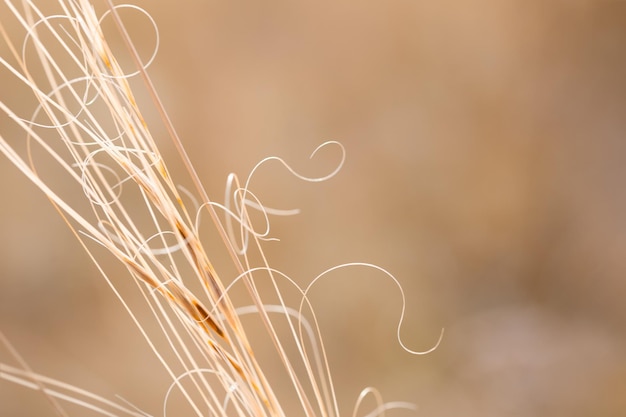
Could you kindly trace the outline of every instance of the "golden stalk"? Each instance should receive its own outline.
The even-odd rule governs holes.
[[[23,0],[20,8],[8,0],[4,2],[9,13],[0,16],[0,33],[11,55],[0,58],[0,65],[21,85],[30,89],[37,106],[32,119],[14,113],[7,97],[0,97],[0,111],[26,134],[26,151],[18,151],[18,140],[6,138],[0,130],[0,152],[47,196],[81,243],[137,325],[195,415],[208,415],[285,416],[284,408],[256,356],[240,317],[244,310],[233,303],[228,292],[234,283],[242,282],[248,290],[252,311],[258,315],[278,355],[304,416],[338,417],[340,413],[315,317],[311,327],[302,314],[308,289],[299,289],[302,296],[299,311],[286,306],[278,281],[291,282],[269,266],[261,246],[264,235],[253,228],[248,209],[260,210],[265,217],[269,212],[248,189],[249,179],[242,188],[235,176],[229,186],[235,186],[236,209],[211,201],[189,159],[118,12],[120,7],[107,0],[108,10],[100,17],[89,0],[58,0],[58,14],[45,15],[33,0]],[[211,262],[197,226],[145,120],[131,86],[132,76],[138,74],[181,158],[200,201],[198,209],[208,212],[239,276],[226,286]],[[21,369],[0,363],[0,378],[42,391],[50,399],[60,416],[65,414],[55,398],[73,402],[106,415],[141,415],[145,414],[35,373],[21,359]],[[94,252],[94,243],[114,256],[136,280],[178,363],[168,363],[119,291]],[[105,15],[113,19],[137,67],[136,74],[127,74],[112,52],[101,26]],[[63,184],[71,184],[84,194],[86,204],[69,203],[60,186],[37,170],[41,151],[64,175]],[[268,274],[278,306],[266,304],[254,279],[256,272]],[[16,21],[25,33],[21,54],[3,23],[4,19]],[[129,188],[141,201],[142,218],[126,204],[122,187]],[[253,243],[251,247],[238,247],[230,226],[224,227],[220,214],[240,225],[240,241]],[[286,339],[280,336],[270,315],[277,313],[287,322],[291,335]],[[182,277],[182,270],[190,270],[202,289],[201,294],[191,290],[188,276]],[[301,177],[283,162],[290,171],[304,180],[317,181],[332,177],[342,165],[330,174],[316,179]],[[94,102],[103,103],[104,113],[91,110]],[[286,344],[295,346],[296,355],[287,354]],[[250,260],[253,247],[260,264]],[[9,341],[0,333],[0,341],[8,347]],[[181,383],[182,378],[189,378],[191,387]],[[154,249],[154,241],[160,242],[162,249]],[[29,45],[35,54],[26,55]]]

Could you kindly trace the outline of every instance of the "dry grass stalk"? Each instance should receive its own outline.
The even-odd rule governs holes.
[[[32,1],[26,0],[19,6],[5,0],[8,12],[0,18],[0,31],[12,56],[0,57],[0,64],[23,86],[29,89],[38,104],[32,118],[19,115],[0,96],[0,110],[27,135],[24,147],[17,141],[0,135],[0,151],[48,197],[98,266],[97,247],[104,247],[128,269],[162,329],[177,363],[168,362],[128,305],[103,267],[98,267],[173,380],[172,388],[179,389],[196,415],[284,416],[285,412],[251,346],[239,316],[252,313],[258,314],[278,354],[304,416],[339,416],[339,409],[313,312],[311,326],[303,315],[308,288],[300,289],[302,300],[298,310],[285,305],[280,286],[296,284],[268,265],[260,244],[269,230],[257,231],[250,218],[249,209],[261,212],[267,222],[267,214],[290,214],[266,208],[248,188],[250,176],[243,187],[234,175],[228,178],[229,197],[224,205],[210,201],[152,85],[149,76],[118,15],[119,7],[133,7],[108,5],[108,10],[100,17],[88,0],[58,0],[59,14],[47,15]],[[124,404],[113,402],[35,373],[23,362],[20,369],[1,363],[0,377],[46,393],[59,415],[66,415],[57,399],[71,401],[107,415],[147,415]],[[191,211],[188,206],[192,200],[173,180],[133,95],[130,79],[141,77],[183,161],[201,203]],[[201,241],[196,210],[209,213],[239,275],[227,285],[219,278]],[[111,50],[100,26],[103,18],[114,20],[138,68],[136,73],[125,72]],[[251,300],[249,306],[235,306],[229,296],[229,289],[238,282],[246,286]],[[25,34],[20,50],[3,24],[4,19],[17,21]],[[270,278],[272,292],[269,304],[254,281],[258,273]],[[69,184],[82,191],[88,204],[75,203],[66,193]],[[323,178],[299,178],[319,182],[334,176],[343,163],[343,148],[334,141],[321,146],[338,146],[342,156],[336,170]],[[276,317],[289,325],[289,336],[279,335],[275,327]],[[374,415],[392,407],[408,407],[407,403],[379,403]],[[38,170],[39,165],[62,176],[62,181],[53,181]],[[191,291],[188,270],[199,281],[201,293]],[[142,201],[140,211],[126,199],[135,198]],[[354,413],[365,396],[375,392],[368,388],[359,399]],[[0,332],[1,343],[10,346]]]

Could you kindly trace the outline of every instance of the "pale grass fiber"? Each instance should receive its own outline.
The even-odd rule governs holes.
[[[344,264],[324,272],[303,288],[283,273],[269,266],[260,244],[270,238],[269,216],[294,214],[298,211],[267,208],[248,187],[258,167],[268,162],[278,162],[299,179],[312,182],[324,181],[336,175],[344,163],[344,147],[336,142],[325,142],[311,154],[336,150],[340,159],[332,173],[315,178],[302,176],[281,159],[273,156],[260,162],[241,185],[236,175],[228,176],[224,204],[209,199],[146,72],[158,48],[158,30],[149,15],[137,6],[107,4],[101,14],[86,0],[59,0],[54,13],[42,12],[35,2],[26,0],[17,5],[5,0],[8,12],[0,16],[0,30],[10,55],[0,57],[0,63],[16,83],[29,91],[35,105],[27,115],[14,108],[8,97],[0,97],[0,108],[10,123],[25,135],[6,134],[7,129],[0,130],[0,149],[6,158],[46,195],[75,235],[136,324],[153,353],[171,377],[171,388],[164,394],[163,415],[167,415],[169,395],[176,391],[184,398],[190,415],[285,416],[281,398],[296,397],[303,416],[340,416],[340,408],[315,315],[307,297],[310,287],[330,272],[346,267],[370,267],[393,280],[402,293],[399,283],[385,269],[369,264]],[[0,340],[19,367],[0,362],[0,379],[42,392],[58,415],[67,416],[63,402],[74,403],[103,415],[149,415],[123,400],[110,401],[81,388],[35,373],[0,330]],[[172,178],[136,101],[131,84],[139,82],[148,93],[188,172],[191,192]],[[157,338],[146,330],[105,269],[100,250],[104,248],[128,269],[163,334]],[[257,360],[241,317],[256,314],[275,349],[292,392],[275,392],[266,374],[267,365]],[[200,214],[208,214],[237,271],[227,280],[220,278],[201,239]],[[148,58],[136,51],[120,17],[120,10],[142,14],[154,28],[156,47]],[[395,408],[414,408],[413,404],[402,402],[384,402],[374,388],[365,388],[357,399],[352,414],[373,417]],[[124,69],[112,53],[101,26],[106,19],[115,23],[137,68],[131,72]],[[250,301],[237,306],[229,294],[234,286],[245,286]],[[372,396],[377,405],[365,413],[360,408],[365,398]],[[285,288],[299,293],[298,301],[286,301]],[[9,32],[7,23],[17,24],[18,30]],[[398,326],[398,341],[403,317],[404,303]],[[261,279],[271,284],[261,287],[256,283]]]

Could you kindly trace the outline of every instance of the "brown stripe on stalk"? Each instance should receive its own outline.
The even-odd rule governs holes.
[[[226,336],[224,332],[215,322],[210,316],[204,307],[197,301],[193,300],[192,303],[195,309],[199,316],[194,315],[198,319],[196,320],[204,325],[208,324],[214,332],[218,334],[222,338],[226,339]]]
[[[129,259],[123,259],[126,263],[137,276],[143,281],[177,304],[185,309],[190,316],[204,328],[207,333],[212,330],[222,338],[228,340],[225,333],[211,317],[207,310],[197,301],[194,299],[191,300],[177,284],[170,280],[167,285],[171,290],[167,290],[164,286],[158,284],[141,266]]]
[[[186,244],[189,252],[198,271],[200,272],[204,282],[215,299],[216,300],[222,300],[223,291],[216,278],[213,268],[205,257],[202,251],[195,249],[183,224],[176,220],[176,227],[183,240]],[[198,251],[202,255],[198,257]]]
[[[212,330],[223,339],[228,342],[228,338],[225,332],[217,324],[205,308],[194,297],[173,281],[169,281],[167,284],[173,297],[175,302],[196,322],[201,325],[204,330],[209,335],[211,330]]]
[[[111,73],[113,69],[111,62],[106,51],[101,51],[100,54],[100,56],[105,65],[109,70]]]

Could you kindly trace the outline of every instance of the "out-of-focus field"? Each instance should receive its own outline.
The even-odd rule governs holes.
[[[362,270],[347,271],[321,283],[313,294],[343,414],[348,416],[361,389],[375,385],[386,400],[417,402],[421,417],[626,415],[626,306],[626,3],[617,1],[370,1],[260,2],[187,0],[137,2],[158,22],[161,38],[159,54],[149,71],[211,197],[221,201],[226,174],[233,171],[244,177],[257,161],[269,155],[281,156],[306,173],[315,174],[332,165],[332,153],[310,163],[307,155],[324,140],[340,140],[348,150],[344,170],[332,181],[316,185],[299,183],[275,165],[261,171],[253,186],[269,206],[302,208],[301,216],[274,220],[272,234],[283,241],[267,245],[270,263],[304,283],[325,269],[342,262],[362,261],[378,264],[396,275],[406,292],[408,307],[401,335],[408,347],[422,351],[434,345],[442,327],[447,330],[441,347],[431,355],[415,357],[402,351],[395,337],[401,298],[391,280]],[[0,328],[35,370],[108,396],[117,394],[157,416],[169,382],[128,317],[52,207],[6,160],[0,160],[0,231]],[[4,416],[53,415],[39,395],[0,381],[0,414]],[[170,141],[158,126],[154,132],[167,158],[177,158]],[[152,38],[148,30],[138,30],[140,48],[150,48]],[[12,88],[0,79],[0,101]],[[147,108],[148,121],[159,126],[154,110]],[[0,348],[0,362],[12,359]],[[126,278],[120,268],[118,283]]]

